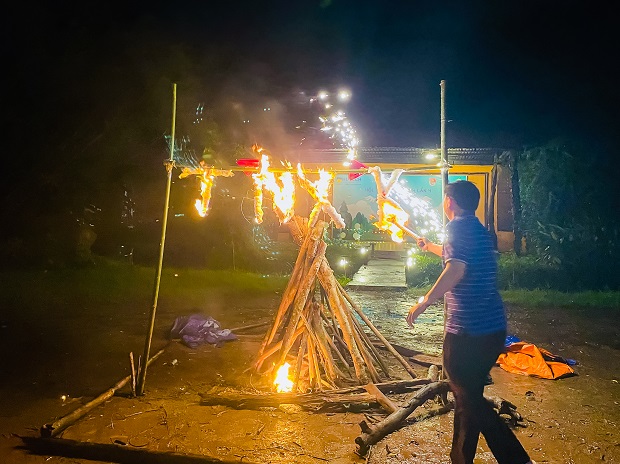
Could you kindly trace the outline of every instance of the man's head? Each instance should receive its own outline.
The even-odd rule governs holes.
[[[468,213],[473,214],[478,206],[480,198],[480,193],[477,187],[469,181],[460,180],[449,184],[445,187],[444,209],[447,217],[451,220],[455,216],[456,216]]]

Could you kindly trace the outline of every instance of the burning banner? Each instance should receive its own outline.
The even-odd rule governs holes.
[[[263,217],[263,212],[262,208],[264,191],[268,192],[272,195],[273,203],[273,208],[279,219],[281,224],[288,222],[294,214],[295,194],[295,186],[292,173],[288,171],[283,172],[277,175],[270,169],[269,157],[261,147],[254,146],[253,149],[261,155],[261,158],[258,173],[251,175],[254,181],[255,187],[254,197],[255,201],[255,219],[257,223],[262,223]]]
[[[404,238],[404,233],[409,216],[396,201],[387,197],[390,191],[398,181],[398,179],[404,171],[399,169],[393,171],[387,183],[384,183],[381,170],[377,165],[368,169],[368,172],[374,177],[377,187],[378,221],[373,224],[381,230],[389,232],[392,240],[398,243],[402,242]]]
[[[326,213],[334,222],[336,228],[343,229],[346,225],[344,220],[328,199],[334,177],[334,175],[323,170],[319,170],[319,178],[316,182],[312,182],[307,179],[302,169],[300,164],[298,164],[297,173],[300,185],[308,192],[317,203],[315,205],[309,216],[309,227],[314,227],[318,220],[318,214],[322,211]]]
[[[178,178],[182,179],[191,175],[195,175],[199,178],[201,185],[201,199],[196,199],[195,206],[198,212],[201,217],[206,217],[209,211],[212,188],[214,184],[215,177],[220,176],[227,177],[231,177],[235,174],[229,170],[222,170],[211,167],[207,167],[202,161],[199,168],[192,169],[187,167],[184,168]]]

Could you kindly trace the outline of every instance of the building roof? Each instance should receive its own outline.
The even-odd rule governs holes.
[[[357,151],[356,159],[363,163],[408,164],[428,164],[429,160],[425,157],[429,154],[440,156],[440,150],[436,148],[396,147],[359,147]],[[495,156],[503,153],[506,149],[490,148],[447,148],[448,163],[452,164],[493,165]],[[287,153],[286,159],[297,162],[314,163],[335,163],[347,161],[348,149],[313,149],[311,150],[298,150]]]

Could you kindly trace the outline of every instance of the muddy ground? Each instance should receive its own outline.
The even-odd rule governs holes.
[[[258,351],[260,332],[220,346],[205,345],[193,350],[174,341],[148,370],[145,397],[129,398],[127,389],[94,410],[60,435],[64,439],[106,444],[142,451],[140,462],[153,462],[155,451],[210,456],[233,461],[267,463],[447,463],[451,437],[452,413],[413,422],[375,445],[366,460],[356,456],[354,439],[360,434],[359,422],[367,417],[364,412],[312,413],[290,405],[251,411],[200,405],[201,398],[215,387],[245,390],[262,387],[265,381],[246,369]],[[0,461],[10,463],[86,463],[92,460],[59,456],[34,455],[21,448],[21,436],[38,436],[39,427],[71,412],[129,373],[128,352],[142,353],[148,309],[94,302],[72,309],[70,302],[51,301],[45,311],[2,309],[0,339],[2,376],[0,386]],[[620,345],[618,307],[611,310],[524,309],[509,307],[509,332],[562,356],[577,360],[576,376],[554,381],[509,374],[496,367],[492,370],[493,384],[487,387],[487,395],[500,396],[514,403],[525,420],[515,433],[538,463],[620,463],[620,372]],[[405,327],[403,319],[410,301],[404,294],[386,292],[375,294],[350,292],[392,342],[433,354],[439,354],[442,322],[441,308],[430,311],[413,332]],[[279,301],[278,296],[240,301],[212,297],[201,308],[185,307],[181,302],[160,300],[152,353],[166,344],[166,335],[175,317],[199,312],[212,316],[230,328],[269,320]],[[481,438],[476,463],[495,462]],[[426,367],[416,366],[420,376],[426,376]],[[403,373],[395,368],[396,377]]]

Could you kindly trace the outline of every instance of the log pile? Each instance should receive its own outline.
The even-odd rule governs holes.
[[[322,238],[326,224],[323,220],[309,225],[307,219],[295,216],[287,223],[295,243],[300,244],[300,250],[291,276],[272,324],[261,344],[254,366],[259,373],[268,374],[286,363],[293,367],[293,392],[303,392],[311,390],[332,390],[344,385],[378,383],[391,377],[385,362],[376,346],[377,341],[371,340],[354,313],[362,320],[388,352],[392,354],[413,378],[417,376],[411,366],[390,344],[371,323],[338,282],[325,256],[327,245]]]

